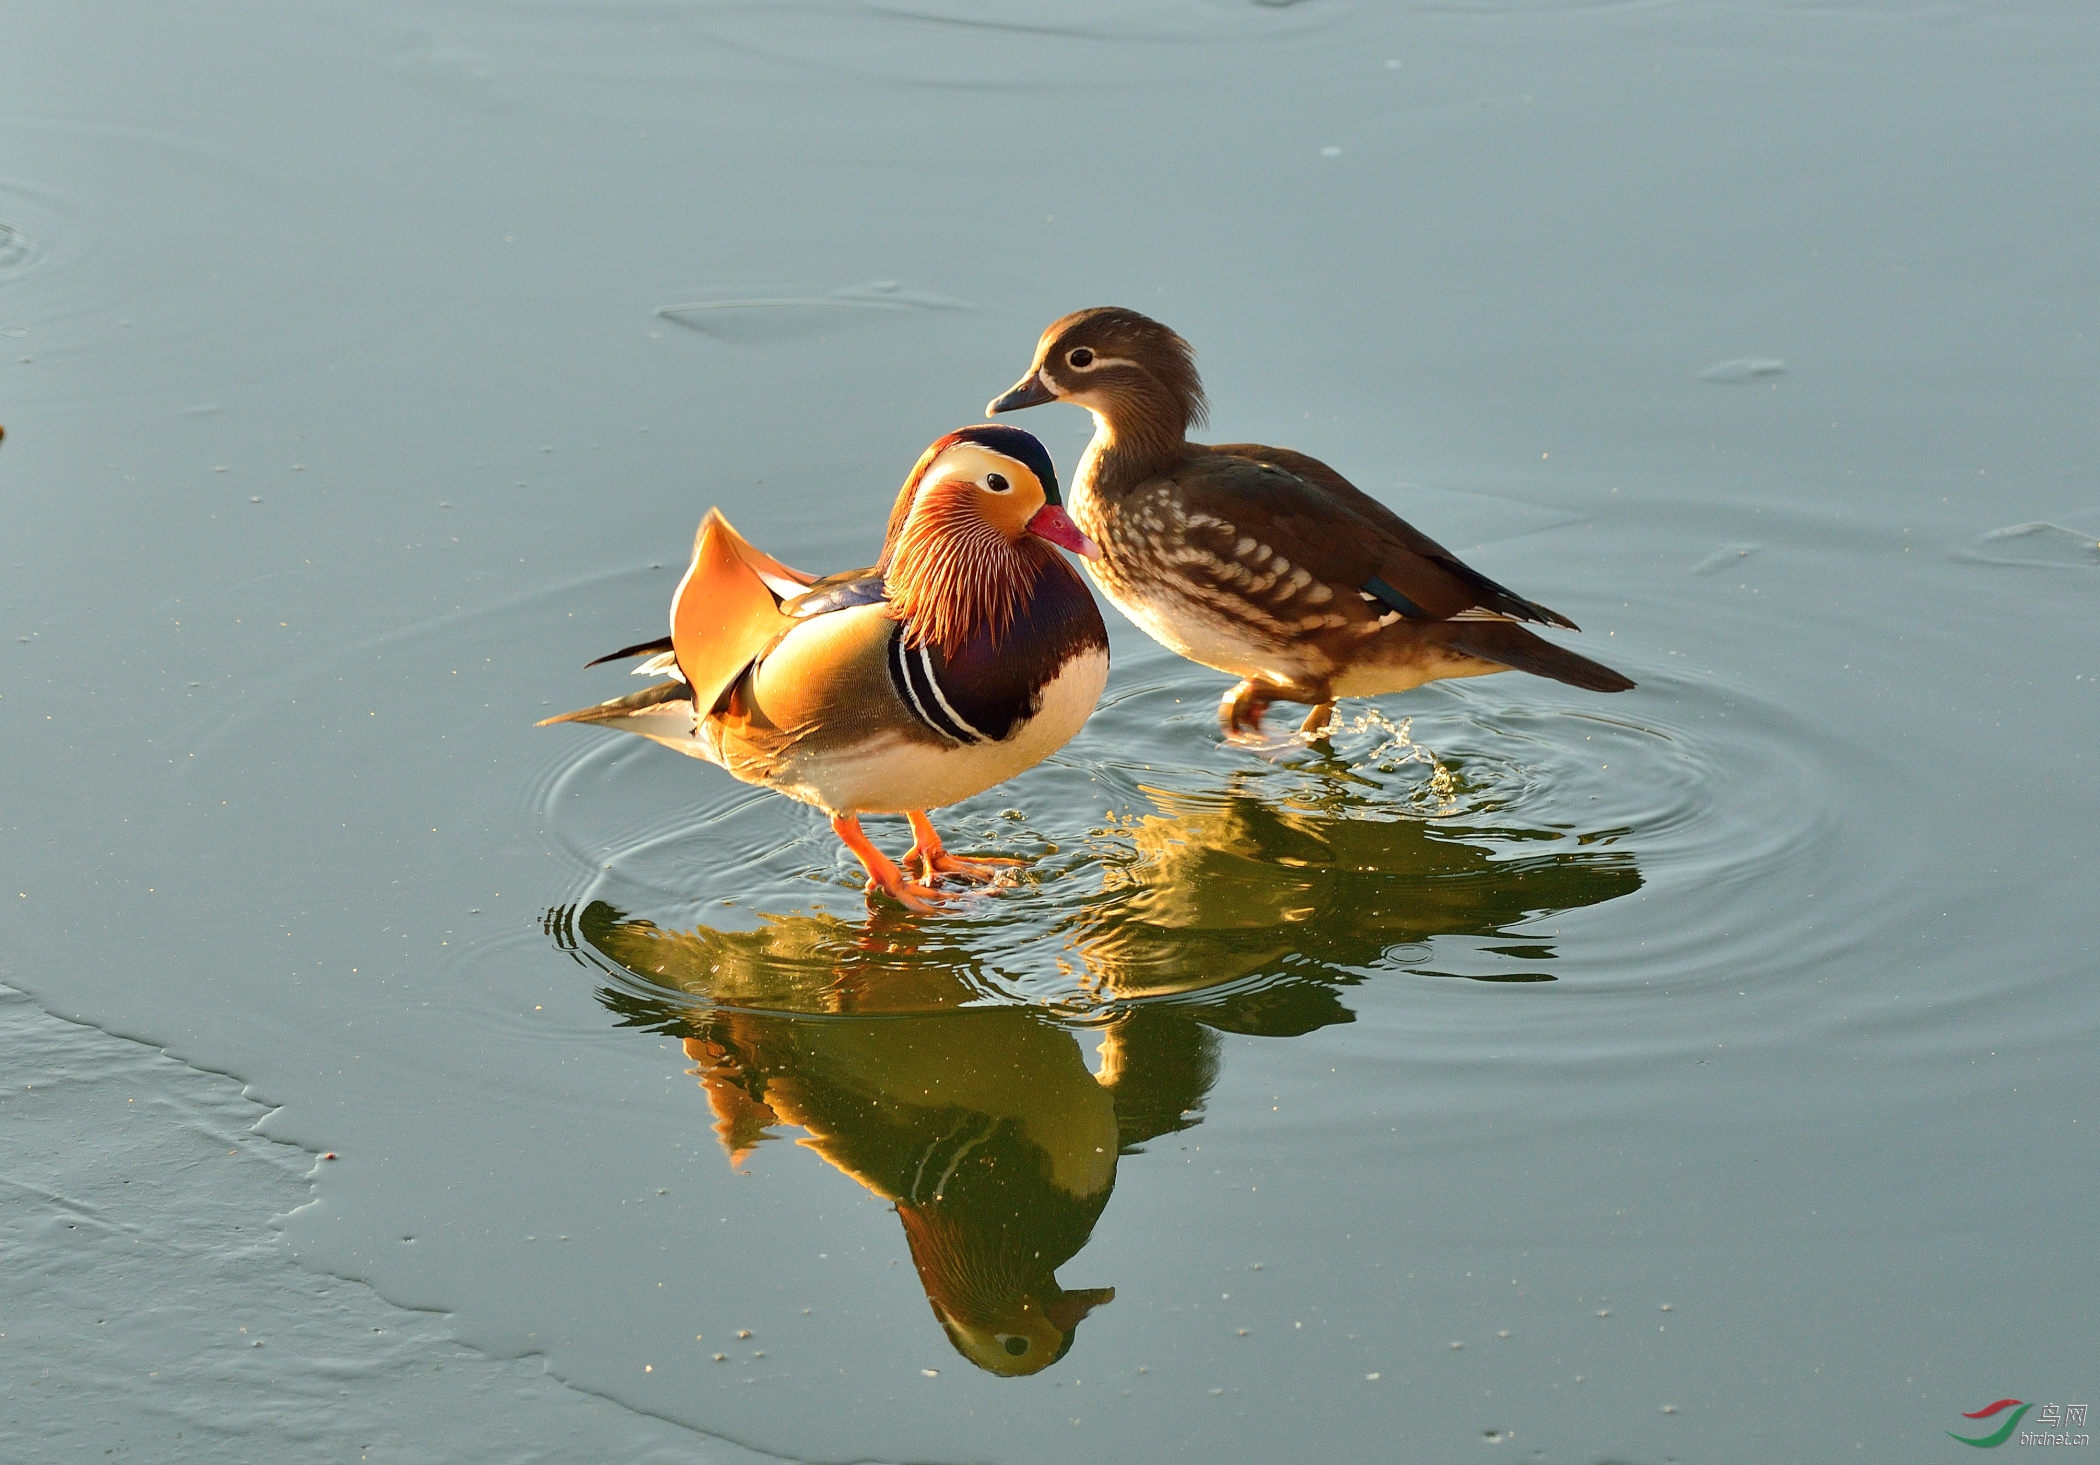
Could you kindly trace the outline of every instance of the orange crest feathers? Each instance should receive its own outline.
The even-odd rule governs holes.
[[[1031,590],[1042,557],[1055,552],[1028,539],[1015,544],[984,518],[977,505],[975,484],[953,480],[920,490],[895,536],[885,571],[892,617],[908,623],[907,644],[914,648],[934,644],[952,656],[979,630],[987,631],[995,643],[1003,638]]]

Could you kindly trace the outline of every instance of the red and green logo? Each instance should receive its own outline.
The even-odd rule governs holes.
[[[2004,1444],[2013,1434],[2023,1417],[2034,1405],[2014,1399],[2007,1398],[1996,1401],[1973,1413],[1965,1413],[1962,1417],[1973,1420],[1989,1419],[2009,1409],[2013,1411],[1999,1428],[1984,1436],[1971,1438],[1948,1431],[1950,1437],[1964,1444],[1980,1448],[1995,1448]]]

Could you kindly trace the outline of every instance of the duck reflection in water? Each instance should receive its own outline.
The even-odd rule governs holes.
[[[931,1308],[957,1351],[984,1370],[1010,1376],[1036,1373],[1065,1355],[1088,1311],[1114,1299],[1112,1287],[1065,1289],[1055,1272],[1087,1243],[1112,1190],[1119,1154],[1165,1130],[1183,1127],[1216,1071],[1211,1049],[1152,1020],[1119,1019],[1103,1035],[1101,1074],[1090,1073],[1079,1033],[1028,1006],[964,1006],[987,992],[984,975],[965,953],[922,945],[908,918],[882,914],[860,927],[823,915],[771,918],[758,931],[668,933],[595,903],[554,917],[562,938],[651,981],[707,999],[704,1005],[610,988],[600,995],[629,1022],[680,1035],[715,1116],[715,1131],[735,1166],[780,1123],[804,1130],[801,1143],[895,1207]]]
[[[1361,796],[1344,789],[1279,803],[1236,783],[1213,795],[1145,791],[1158,811],[1100,832],[1102,885],[1063,926],[1084,987],[1061,1013],[1011,1002],[985,928],[879,913],[859,924],[824,914],[766,916],[755,931],[667,931],[598,902],[550,911],[547,926],[564,949],[616,976],[599,996],[627,1024],[682,1037],[732,1165],[784,1124],[805,1131],[800,1143],[895,1207],[930,1306],[958,1352],[983,1369],[1010,1377],[1040,1372],[1071,1350],[1080,1320],[1115,1296],[1112,1287],[1064,1288],[1055,1273],[1085,1246],[1115,1184],[1119,1157],[1197,1121],[1217,1074],[1220,1031],[1283,1037],[1352,1019],[1339,991],[1402,950],[1448,934],[1519,942],[1491,949],[1542,961],[1552,950],[1509,926],[1632,892],[1641,882],[1630,857],[1602,835],[1511,858],[1469,834],[1415,821],[1362,818]],[[1524,834],[1496,830],[1504,850]],[[1082,1044],[1099,1042],[1095,1072]]]
[[[1230,986],[1240,988],[1216,1025],[1238,1032],[1297,1032],[1347,1018],[1334,989],[1358,983],[1367,970],[1396,968],[1420,975],[1462,975],[1440,966],[1466,947],[1502,959],[1461,973],[1481,981],[1553,981],[1533,964],[1553,960],[1552,944],[1518,927],[1636,892],[1642,884],[1633,855],[1619,844],[1625,830],[1568,831],[1470,825],[1392,814],[1384,797],[1368,797],[1362,779],[1331,774],[1285,784],[1250,773],[1233,776],[1221,790],[1195,792],[1138,786],[1155,811],[1124,818],[1101,838],[1102,889],[1067,924],[1088,984],[1097,996],[1115,999],[1195,994]]]

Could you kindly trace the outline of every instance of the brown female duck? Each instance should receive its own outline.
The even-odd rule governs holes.
[[[1277,699],[1314,704],[1302,730],[1321,733],[1331,721],[1335,699],[1407,690],[1432,680],[1518,669],[1602,693],[1630,689],[1629,678],[1531,633],[1523,622],[1575,629],[1572,622],[1475,571],[1322,462],[1294,451],[1255,444],[1199,445],[1185,435],[1205,419],[1205,399],[1188,344],[1167,327],[1131,310],[1103,306],[1066,315],[1044,331],[1027,374],[986,409],[995,414],[1060,399],[1090,410],[1097,428],[1073,481],[1072,516],[1102,551],[1088,569],[1107,598],[1154,638],[1186,658],[1244,678],[1221,702],[1220,719],[1230,737],[1257,733],[1266,707]]]

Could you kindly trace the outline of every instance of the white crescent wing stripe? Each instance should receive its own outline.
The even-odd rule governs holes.
[[[989,1122],[981,1132],[970,1137],[957,1147],[955,1153],[935,1183],[931,1199],[937,1201],[943,1197],[946,1185],[950,1182],[963,1162],[974,1149],[988,1140],[996,1129],[996,1122]]]
[[[975,727],[962,717],[944,695],[937,678],[930,657],[930,647],[920,647],[918,653],[925,673],[926,683],[941,708],[952,721],[971,736],[981,742],[991,741],[988,735]]]
[[[893,680],[902,693],[910,711],[924,725],[944,735],[948,735],[927,711],[914,687],[903,658],[907,654],[903,649],[901,631],[892,631],[888,647],[888,652],[893,672]]]

